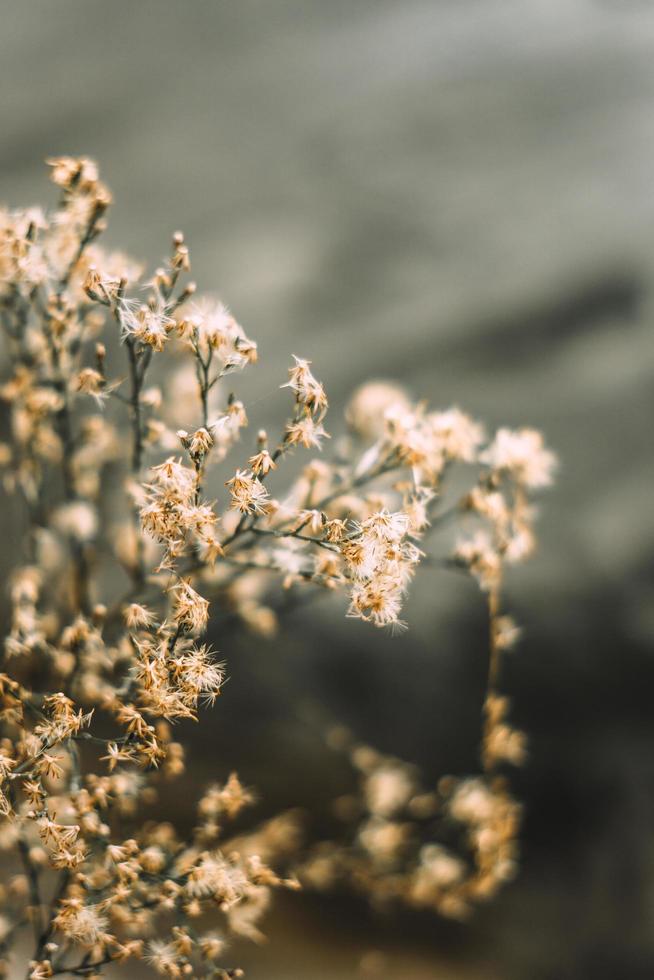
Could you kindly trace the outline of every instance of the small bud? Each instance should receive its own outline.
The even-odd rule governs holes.
[[[177,304],[180,305],[190,298],[193,294],[194,295],[197,289],[197,284],[194,282],[189,282],[185,287],[180,294],[177,301]]]
[[[107,615],[107,606],[101,603],[97,603],[93,608],[92,613],[92,619],[94,626],[99,627],[104,623]]]

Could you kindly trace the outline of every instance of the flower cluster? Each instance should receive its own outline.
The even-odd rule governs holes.
[[[327,396],[309,361],[295,356],[280,398],[292,402],[278,439],[261,429],[249,449],[238,448],[248,421],[246,408],[223,380],[257,361],[257,347],[221,300],[197,298],[184,236],[175,232],[167,260],[145,281],[139,263],[98,245],[111,199],[92,160],[63,157],[49,161],[61,198],[55,209],[0,210],[0,313],[4,344],[0,396],[8,438],[0,447],[2,486],[18,500],[12,514],[24,529],[24,547],[9,582],[10,620],[0,667],[0,847],[13,877],[1,890],[0,975],[6,976],[25,930],[34,932],[30,980],[59,975],[98,976],[106,965],[141,960],[162,976],[224,978],[241,975],[224,965],[230,933],[260,939],[259,922],[274,887],[297,887],[294,876],[281,877],[269,867],[298,864],[308,884],[346,876],[367,893],[460,915],[511,875],[519,810],[496,769],[523,761],[526,743],[508,722],[508,702],[497,691],[500,658],[518,631],[500,607],[504,568],[530,555],[535,542],[529,492],[550,482],[555,461],[538,432],[501,429],[489,442],[480,424],[459,410],[431,411],[391,384],[371,383],[356,392],[346,411],[348,433],[335,441],[336,452],[305,461],[284,488],[277,473],[288,456],[327,447]],[[235,774],[206,791],[190,841],[181,839],[169,822],[138,821],[141,808],[155,804],[166,782],[184,774],[184,751],[171,726],[180,719],[195,719],[221,695],[226,671],[204,634],[216,634],[222,613],[260,635],[273,636],[287,597],[341,594],[349,615],[381,627],[402,627],[408,587],[426,552],[426,537],[450,521],[474,525],[453,551],[428,559],[437,569],[464,568],[477,578],[488,600],[491,655],[480,778],[439,784],[439,792],[421,791],[412,768],[360,748],[351,754],[363,777],[358,825],[350,842],[300,856],[294,818],[283,816],[239,837],[225,835],[227,826],[253,798]],[[439,843],[434,818],[460,824],[472,864]],[[453,500],[446,479],[458,467],[468,489]]]
[[[403,599],[415,568],[421,558],[421,551],[407,538],[410,531],[410,517],[402,511],[391,513],[381,510],[354,526],[354,531],[339,545],[352,583],[350,614],[371,621],[379,626],[392,625],[402,625],[399,616]]]
[[[360,745],[351,745],[348,750],[353,764],[360,774],[360,783],[356,793],[337,799],[334,809],[345,831],[338,838],[316,844],[297,869],[303,886],[326,891],[338,884],[349,883],[380,906],[398,902],[412,908],[429,908],[448,918],[465,919],[477,903],[490,899],[517,872],[517,836],[522,808],[510,795],[505,778],[493,773],[489,765],[484,775],[463,778],[443,777],[433,789],[424,789],[413,766]]]

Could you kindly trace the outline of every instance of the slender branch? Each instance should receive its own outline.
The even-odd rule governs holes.
[[[131,389],[129,399],[132,433],[131,461],[130,466],[132,477],[138,480],[142,468],[143,454],[143,428],[141,406],[141,392],[147,368],[149,364],[152,352],[151,348],[139,351],[135,339],[128,334],[125,339],[128,356]],[[133,506],[132,511],[136,549],[135,564],[133,570],[134,585],[140,587],[143,583],[145,576],[145,565],[144,542],[140,529],[140,522],[137,508]]]
[[[20,827],[17,840],[19,852],[24,869],[28,879],[30,893],[31,917],[35,940],[38,944],[43,925],[41,917],[43,904],[41,899],[39,871],[31,856],[29,843],[24,830]],[[8,794],[12,807],[16,809],[16,795],[14,785],[9,783]]]
[[[314,536],[303,535],[297,530],[285,530],[265,529],[253,527],[250,530],[253,534],[261,536],[271,536],[277,538],[282,538],[291,537],[303,541],[313,543],[330,551],[338,553],[339,550],[337,545]]]
[[[54,923],[57,913],[57,908],[67,889],[70,879],[70,869],[66,868],[60,874],[58,885],[50,903],[50,908],[48,920],[46,925],[38,939],[32,959],[38,962],[42,959],[45,948],[51,937],[54,931]],[[30,971],[28,968],[27,980],[29,980]]]

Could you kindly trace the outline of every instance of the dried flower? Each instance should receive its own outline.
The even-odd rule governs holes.
[[[519,631],[501,607],[504,570],[534,552],[534,511],[527,491],[550,483],[556,461],[536,431],[500,429],[488,446],[481,425],[456,408],[433,412],[393,384],[375,381],[358,390],[347,409],[349,432],[333,456],[309,461],[277,500],[267,489],[294,448],[323,449],[328,396],[306,359],[295,357],[286,385],[294,395],[291,413],[276,441],[262,431],[238,463],[227,461],[249,420],[244,402],[221,388],[224,376],[254,363],[258,349],[222,301],[197,298],[184,236],[174,232],[168,259],[143,282],[141,265],[98,244],[111,198],[89,158],[56,157],[49,164],[61,198],[56,209],[0,209],[0,299],[8,365],[0,393],[8,441],[0,446],[3,486],[23,500],[26,547],[8,581],[10,607],[0,684],[0,842],[13,875],[15,851],[25,871],[0,888],[0,973],[5,976],[9,954],[24,947],[20,929],[32,921],[36,939],[26,974],[35,980],[65,973],[90,976],[141,959],[163,977],[237,977],[241,971],[221,968],[228,933],[260,941],[260,922],[275,887],[297,888],[297,879],[271,869],[294,862],[306,884],[321,888],[345,881],[379,901],[399,901],[461,918],[515,873],[520,810],[499,771],[526,759],[526,737],[509,723],[509,701],[497,691],[500,659]],[[227,669],[203,638],[212,612],[226,612],[259,636],[273,636],[285,605],[322,590],[345,595],[349,616],[396,630],[429,533],[449,518],[474,525],[455,547],[454,562],[476,577],[487,599],[490,627],[490,665],[482,738],[482,773],[465,780],[441,780],[438,792],[422,785],[416,768],[362,746],[350,747],[360,789],[337,803],[348,840],[321,844],[301,853],[296,819],[286,814],[235,838],[228,826],[254,799],[235,773],[212,784],[198,802],[198,824],[188,841],[152,817],[159,784],[185,772],[184,747],[172,734],[177,720],[196,720],[222,693]],[[433,837],[432,818],[439,810],[461,825],[466,854],[461,856]],[[465,492],[446,507],[448,473],[458,466]],[[117,338],[126,359],[116,378],[108,376]],[[230,466],[225,491],[210,482],[217,463]],[[184,364],[167,374],[173,350]],[[151,365],[164,386],[151,384]]]

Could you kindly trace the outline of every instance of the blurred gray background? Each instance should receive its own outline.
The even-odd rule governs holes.
[[[362,953],[382,950],[391,980],[470,978],[509,980],[627,980],[654,976],[654,723],[652,719],[654,408],[654,6],[644,0],[294,0],[35,0],[3,3],[0,39],[0,200],[18,204],[50,201],[42,158],[62,152],[96,156],[116,199],[107,240],[157,264],[175,228],[186,231],[200,288],[218,290],[260,346],[262,365],[239,385],[259,425],[283,411],[276,393],[292,352],[311,358],[336,407],[369,376],[394,378],[436,406],[460,405],[489,423],[540,426],[563,461],[556,489],[542,499],[540,554],[510,582],[508,601],[526,628],[525,640],[505,672],[516,719],[531,735],[532,760],[515,785],[527,805],[523,875],[465,928],[425,917],[380,918],[352,899],[283,901],[269,921],[270,945],[238,954],[252,980],[355,978]],[[360,623],[342,622],[340,610],[296,614],[277,643],[217,639],[233,677],[206,733],[198,781],[238,764],[247,782],[257,784],[269,810],[291,801],[317,810],[347,783],[347,769],[321,746],[317,707],[381,748],[421,762],[429,776],[473,770],[485,665],[483,609],[474,587],[438,572],[424,575],[406,612],[413,628],[401,638],[374,635]]]

